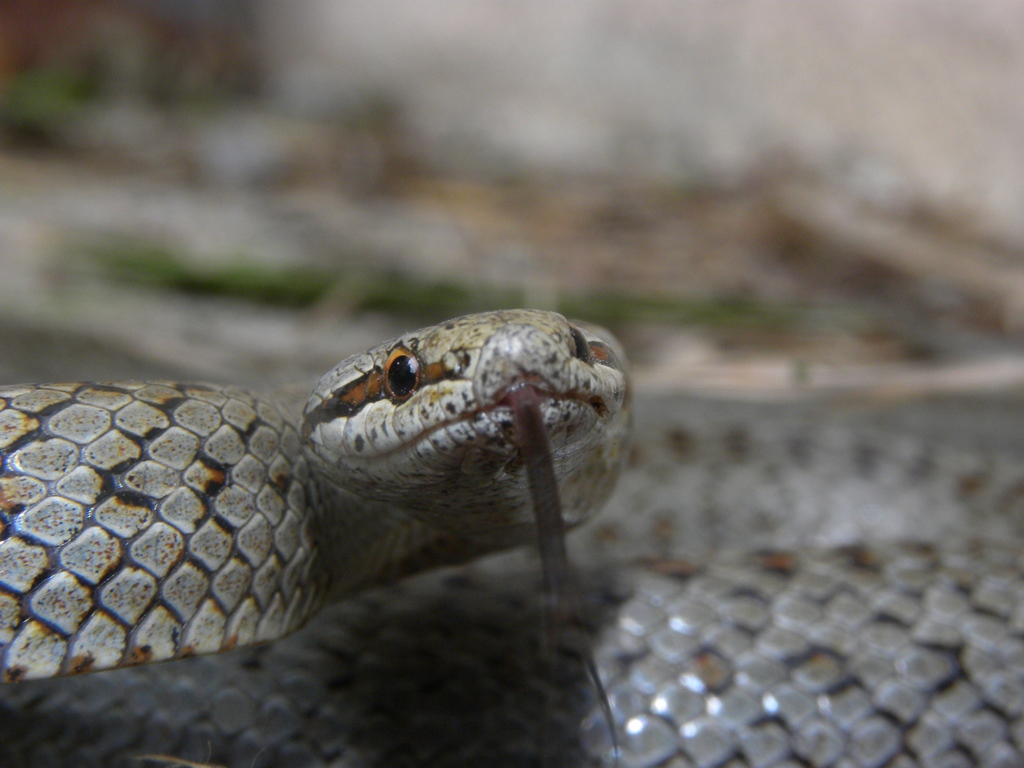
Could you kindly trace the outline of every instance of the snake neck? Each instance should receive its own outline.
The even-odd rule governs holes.
[[[531,526],[515,526],[487,535],[461,536],[454,532],[441,530],[419,520],[407,511],[392,503],[362,498],[340,487],[320,474],[310,480],[315,522],[323,566],[329,581],[328,600],[341,599],[369,587],[387,584],[418,572],[439,567],[462,564],[489,552],[497,551],[532,541],[536,534]]]

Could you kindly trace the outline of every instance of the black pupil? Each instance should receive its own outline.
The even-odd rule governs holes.
[[[394,397],[403,398],[408,396],[415,390],[417,383],[417,365],[414,359],[409,356],[404,355],[393,358],[387,372],[387,379],[389,388]]]
[[[590,361],[590,356],[589,345],[578,328],[571,327],[570,331],[574,345],[574,356],[585,363]]]

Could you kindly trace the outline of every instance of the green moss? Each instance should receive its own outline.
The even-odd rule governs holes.
[[[166,249],[140,243],[122,243],[90,249],[90,255],[108,278],[159,289],[233,297],[270,305],[304,307],[331,299],[357,311],[379,311],[429,321],[462,314],[525,304],[525,292],[514,288],[478,288],[443,280],[421,280],[394,272],[358,267],[349,268],[275,267],[243,261],[212,267],[197,266]],[[740,299],[716,298],[703,300],[639,295],[616,292],[604,292],[585,295],[563,296],[555,307],[567,316],[583,318],[613,327],[636,322],[650,322],[717,327],[747,327],[771,330],[792,327],[807,319],[807,311],[800,307]]]
[[[803,310],[797,306],[765,303],[753,300],[730,298],[696,299],[633,295],[606,292],[586,296],[566,298],[559,302],[559,310],[569,316],[585,318],[612,327],[639,321],[684,325],[695,325],[717,327],[759,327],[769,329],[779,329],[796,325],[803,317]]]
[[[212,268],[203,268],[192,265],[169,250],[147,244],[122,243],[91,248],[88,254],[101,268],[107,277],[127,283],[188,293],[230,296],[271,305],[301,307],[313,304],[327,294],[335,285],[337,276],[327,271],[307,268],[278,268],[241,260]]]
[[[15,77],[0,97],[0,124],[17,139],[50,140],[58,127],[95,95],[95,83],[87,74],[67,69],[54,68],[30,70]]]

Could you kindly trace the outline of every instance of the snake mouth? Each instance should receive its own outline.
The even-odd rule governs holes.
[[[491,402],[479,404],[475,407],[446,419],[441,420],[413,434],[407,434],[402,442],[385,450],[370,454],[363,451],[347,452],[348,458],[365,460],[386,458],[410,449],[412,445],[428,440],[436,433],[470,422],[485,416],[497,417],[508,428],[512,426],[515,394],[526,389],[532,389],[539,401],[568,403],[592,411],[597,419],[605,420],[612,412],[604,398],[598,395],[573,391],[557,391],[552,389],[539,377],[522,378],[502,390]],[[492,443],[492,449],[498,447]],[[511,437],[506,432],[506,439]]]
[[[513,424],[514,404],[520,393],[527,389],[532,390],[539,401],[572,403],[592,410],[597,418],[604,419],[611,413],[605,400],[601,396],[571,391],[559,392],[546,387],[543,379],[530,377],[518,380],[503,390],[492,402],[482,404],[455,417],[438,422],[408,439],[407,444],[418,443],[428,439],[434,434],[459,424],[470,422],[484,415],[498,416],[508,429]],[[404,449],[402,445],[379,455],[385,456],[394,454]],[[510,440],[509,444],[514,446],[514,440]],[[510,437],[506,432],[506,440]]]
[[[513,409],[519,393],[527,388],[533,389],[539,399],[570,401],[575,401],[586,405],[593,409],[599,417],[605,417],[608,413],[608,407],[604,399],[598,395],[587,395],[575,391],[561,392],[552,391],[544,386],[541,380],[524,379],[514,383],[505,390],[492,406],[480,409],[483,411],[492,410],[497,407],[505,407]]]

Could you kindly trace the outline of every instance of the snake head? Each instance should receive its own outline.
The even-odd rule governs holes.
[[[305,410],[303,427],[311,460],[337,486],[361,498],[389,503],[421,522],[471,538],[475,536],[526,540],[533,530],[529,495],[523,460],[514,440],[512,410],[506,398],[513,387],[529,385],[538,393],[559,482],[566,525],[572,526],[584,521],[607,496],[622,466],[629,426],[627,379],[621,349],[608,331],[571,323],[557,313],[531,310],[507,310],[467,316],[398,337],[342,362],[322,378]]]

